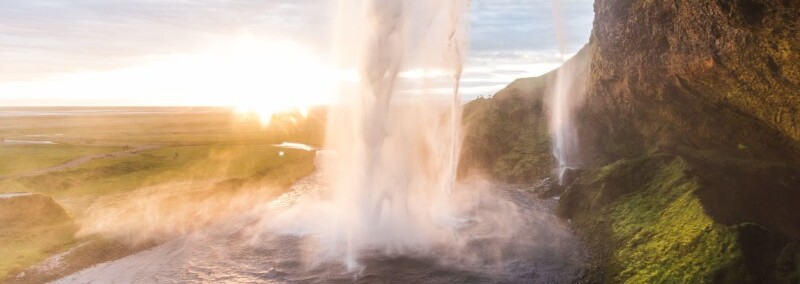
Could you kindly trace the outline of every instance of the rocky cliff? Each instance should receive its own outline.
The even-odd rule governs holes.
[[[800,283],[800,202],[800,2],[780,0],[655,1],[597,0],[595,4],[595,23],[590,42],[584,50],[590,67],[585,73],[572,75],[587,78],[585,100],[575,112],[583,167],[561,198],[558,210],[563,217],[571,219],[576,230],[595,251],[598,260],[591,278],[599,282],[629,283]],[[495,117],[513,109],[495,102],[484,109],[492,109]],[[486,141],[483,135],[468,137]]]
[[[699,148],[709,148],[740,154],[740,144],[774,158],[785,159],[788,153],[797,161],[797,144],[800,140],[800,64],[799,3],[795,1],[720,0],[714,1],[635,1],[597,0],[596,17],[592,37],[593,57],[588,105],[596,116],[604,117],[609,113],[618,113],[609,124],[630,129],[648,144],[681,142]],[[653,127],[652,121],[662,122],[663,126]],[[670,141],[682,136],[681,141]],[[768,151],[776,147],[780,151]]]

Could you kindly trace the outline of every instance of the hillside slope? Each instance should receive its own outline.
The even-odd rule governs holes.
[[[543,101],[547,83],[544,77],[518,79],[490,98],[479,98],[467,104],[464,109],[465,138],[459,168],[459,175],[463,177],[473,174],[484,174],[494,179],[511,183],[529,183],[548,176],[555,164],[551,152],[546,115]]]

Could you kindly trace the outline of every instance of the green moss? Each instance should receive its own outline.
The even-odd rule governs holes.
[[[676,281],[682,283],[710,283],[718,270],[735,265],[741,257],[734,230],[716,223],[705,213],[699,200],[694,194],[698,186],[696,182],[685,177],[686,164],[678,158],[658,171],[645,189],[623,197],[611,206],[610,213],[612,238],[620,245],[612,258],[612,265],[617,267],[619,273],[614,276],[615,282],[634,283],[662,283]]]
[[[583,211],[575,215],[575,223],[579,232],[607,250],[606,281],[616,283],[706,283],[719,281],[721,276],[726,280],[737,281],[744,280],[748,276],[735,270],[742,264],[742,252],[738,242],[736,229],[716,223],[705,211],[696,193],[700,183],[687,175],[688,165],[683,159],[664,155],[653,155],[637,159],[621,160],[596,170],[587,178],[588,182],[582,186],[584,201],[590,203],[581,207]]]

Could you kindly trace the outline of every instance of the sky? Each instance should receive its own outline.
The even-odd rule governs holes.
[[[329,58],[334,0],[65,0],[13,0],[0,3],[0,106],[77,105],[240,105],[256,94],[252,90],[264,90],[265,78],[275,78],[268,85],[277,92],[298,88],[311,93],[321,90],[328,83],[312,79],[329,77],[330,71],[324,67]],[[516,78],[540,75],[558,66],[561,62],[553,12],[554,5],[560,5],[563,49],[567,57],[576,52],[588,41],[593,19],[593,0],[472,0],[470,10],[470,48],[462,80],[462,100],[493,94]],[[275,94],[273,102],[312,100],[320,98]]]

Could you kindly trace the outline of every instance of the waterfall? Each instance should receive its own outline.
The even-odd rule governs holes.
[[[551,121],[551,125],[553,149],[553,154],[557,160],[557,173],[559,185],[563,185],[565,172],[569,169],[575,168],[578,162],[575,154],[577,149],[577,134],[573,120],[573,110],[576,102],[571,95],[574,84],[573,74],[566,64],[563,64],[556,72],[555,84],[552,89]]]
[[[460,122],[459,83],[467,46],[467,23],[468,1],[340,0],[337,7],[334,40],[336,68],[357,74],[350,83],[340,86],[340,100],[330,108],[326,147],[337,154],[324,165],[333,201],[331,213],[327,214],[333,224],[330,234],[333,243],[342,245],[345,264],[351,269],[356,269],[358,253],[364,249],[381,249],[393,254],[426,247],[442,236],[450,233],[449,195],[455,184],[455,175],[460,143]]]
[[[588,70],[589,59],[587,54],[579,54],[567,61],[564,60],[565,49],[564,38],[564,27],[560,1],[553,0],[553,14],[557,43],[558,41],[559,54],[562,64],[557,70],[554,79],[551,83],[550,104],[550,126],[552,141],[552,148],[553,154],[557,161],[557,176],[559,185],[564,185],[564,176],[567,170],[577,168],[580,162],[578,155],[578,138],[574,115],[575,109],[581,104],[585,88],[585,80]]]

